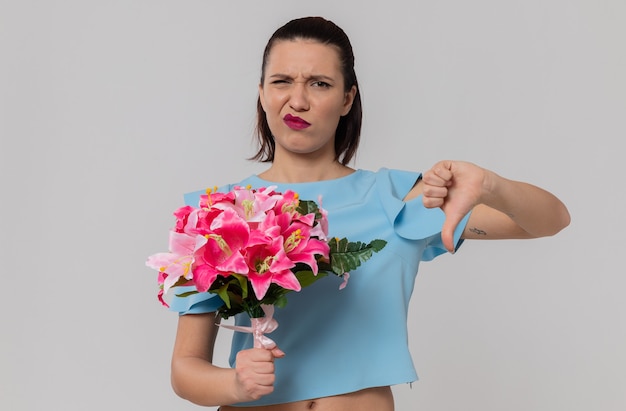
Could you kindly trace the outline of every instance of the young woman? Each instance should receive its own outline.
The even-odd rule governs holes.
[[[256,187],[276,185],[279,192],[290,188],[309,200],[321,197],[328,213],[330,235],[362,242],[381,237],[388,245],[362,267],[352,272],[349,286],[339,292],[338,283],[328,278],[289,296],[289,305],[274,314],[280,326],[271,336],[279,346],[272,350],[253,348],[250,334],[234,333],[230,369],[212,365],[213,349],[218,329],[214,312],[222,302],[212,295],[175,299],[171,307],[181,313],[172,360],[172,386],[178,395],[199,405],[221,406],[221,410],[327,411],[336,410],[390,411],[395,408],[390,386],[417,380],[407,345],[407,308],[419,264],[447,251],[454,252],[464,239],[532,238],[555,235],[570,223],[567,208],[555,196],[535,186],[507,179],[469,162],[444,160],[423,173],[388,169],[372,172],[347,166],[358,148],[361,123],[361,104],[351,45],[342,29],[322,18],[304,18],[291,21],[276,31],[267,44],[263,58],[258,105],[258,133],[261,147],[254,159],[269,163],[269,169],[235,184]],[[190,204],[197,205],[198,192],[186,197]],[[248,320],[244,314],[235,321],[243,325]]]

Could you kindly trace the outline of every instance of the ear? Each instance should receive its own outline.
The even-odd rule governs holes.
[[[344,108],[342,112],[342,116],[343,116],[347,115],[351,108],[355,98],[357,92],[357,88],[354,84],[350,90],[345,93],[344,100],[344,105],[343,103]]]
[[[260,83],[258,87],[259,97],[260,103],[261,101],[261,106],[262,106],[264,111],[266,111],[265,106],[265,102],[263,90],[263,85]]]

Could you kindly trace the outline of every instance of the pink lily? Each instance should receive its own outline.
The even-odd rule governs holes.
[[[233,192],[224,193],[216,191],[218,189],[207,189],[207,194],[201,195],[199,204],[200,208],[212,208],[215,204],[222,203],[234,203],[235,196]]]
[[[259,300],[263,299],[272,282],[286,289],[300,291],[301,286],[295,275],[291,270],[295,265],[287,256],[283,248],[283,239],[280,235],[275,237],[265,236],[265,242],[260,241],[260,237],[256,237],[256,244],[247,248],[246,259],[250,270],[248,276],[256,296]]]
[[[187,227],[189,215],[193,212],[194,208],[190,206],[184,206],[179,208],[173,213],[176,218],[175,231],[180,232],[184,232],[186,227]]]
[[[340,284],[339,289],[340,290],[342,290],[347,286],[350,275],[349,272],[345,272],[341,277],[343,278],[343,282]]]
[[[226,209],[217,216],[211,223],[211,232],[205,235],[205,244],[194,253],[193,278],[198,291],[203,292],[208,290],[218,275],[227,276],[232,273],[247,274],[249,270],[242,252],[248,241],[250,233],[249,227],[243,219],[232,209]]]
[[[255,191],[244,189],[235,190],[236,197],[235,201],[235,205],[239,211],[243,214],[242,216],[246,221],[258,223],[264,219],[266,214],[275,204],[278,196],[274,194],[274,187],[270,187]]]
[[[193,278],[191,267],[194,261],[193,253],[207,241],[203,236],[193,236],[185,233],[181,233],[174,231],[170,231],[169,244],[170,253],[158,253],[149,257],[146,263],[148,267],[155,269],[159,271],[159,282],[163,287],[163,294],[166,294],[169,289],[178,282],[181,277],[190,280]]]
[[[295,211],[299,204],[299,195],[295,192],[290,190],[286,190],[278,199],[274,207],[274,210],[277,215],[285,213],[293,214],[297,211]]]
[[[312,227],[307,223],[313,224],[314,218],[312,214],[306,216],[296,217],[296,220],[292,220],[290,214],[281,214],[275,217],[275,222],[281,229],[281,235],[284,240],[283,244],[283,248],[288,258],[295,263],[303,263],[308,265],[316,276],[318,272],[316,255],[320,255],[328,259],[330,250],[326,241],[320,240],[311,236]]]

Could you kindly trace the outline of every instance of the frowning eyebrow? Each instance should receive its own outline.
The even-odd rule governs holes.
[[[336,80],[333,78],[325,75],[319,74],[317,75],[305,76],[305,81],[316,81],[333,82]],[[269,76],[268,78],[273,79],[294,79],[291,75],[279,73],[277,73]]]

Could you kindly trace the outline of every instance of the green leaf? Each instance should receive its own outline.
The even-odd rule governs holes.
[[[374,253],[378,252],[386,246],[386,241],[378,239],[374,240],[367,244],[360,242],[350,242],[345,238],[339,240],[335,238],[329,241],[330,253],[330,261],[331,269],[336,275],[341,275],[357,268],[364,262],[370,259]]]
[[[190,281],[182,276],[180,277],[179,277],[175,284],[172,285],[172,287],[186,286],[185,285]]]
[[[199,292],[195,290],[191,291],[189,291],[184,293],[178,294],[175,295],[178,297],[187,297],[191,295],[196,294]]]
[[[323,272],[324,271],[319,271],[317,275],[314,275],[313,271],[307,270],[303,270],[295,273],[296,277],[303,288],[308,286],[312,284],[323,277],[327,276],[327,273]]]
[[[229,299],[228,288],[229,284],[228,283],[218,289],[217,293],[219,296],[224,302],[228,308],[231,308],[230,297]]]
[[[368,246],[371,246],[374,252],[378,252],[380,251],[386,246],[387,242],[384,240],[379,239],[375,239],[368,244]]]
[[[316,219],[318,219],[322,217],[317,204],[316,202],[308,200],[300,200],[299,203],[298,208],[297,206],[296,211],[303,215],[308,215],[306,214],[314,213],[316,217]]]
[[[285,307],[287,303],[287,299],[285,295],[282,295],[276,299],[274,303],[274,304],[277,308],[281,308]]]
[[[246,298],[248,295],[248,278],[249,277],[234,273],[231,275],[237,279],[242,291],[242,298]]]

